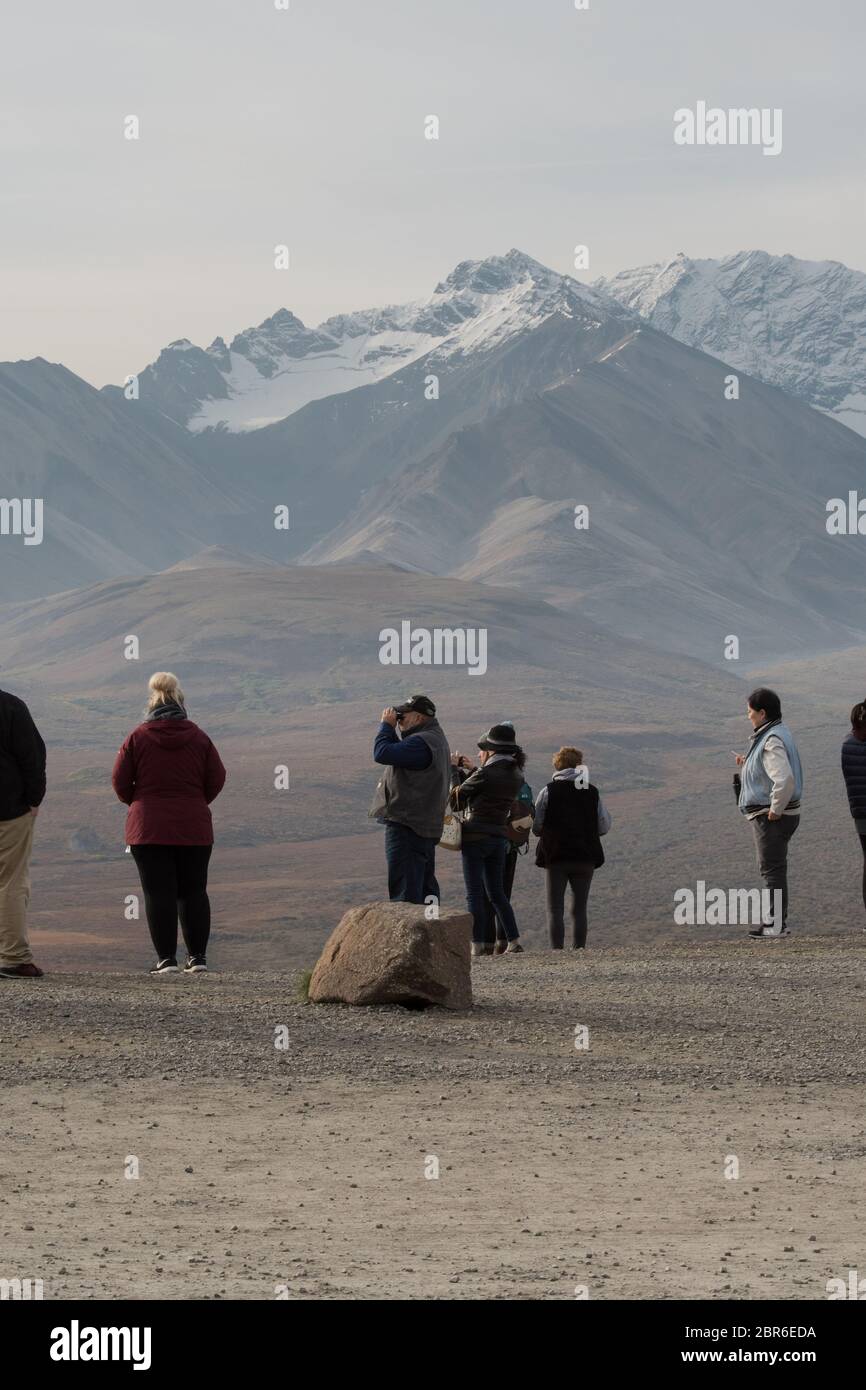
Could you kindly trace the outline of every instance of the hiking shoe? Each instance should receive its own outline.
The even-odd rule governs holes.
[[[750,930],[749,935],[752,939],[779,939],[783,937],[787,937],[791,935],[790,929],[785,925],[779,931],[774,927],[762,927]]]
[[[512,941],[507,944],[506,953],[510,954],[517,953],[524,953],[523,948],[518,941]]]
[[[189,956],[184,968],[184,973],[202,973],[207,971],[206,959],[204,955]]]
[[[494,954],[498,955],[506,953],[507,948],[507,941],[503,939],[497,939],[494,948]],[[863,931],[866,931],[865,927]]]
[[[473,957],[490,955],[494,955],[494,946],[481,943],[473,943],[471,953]]]
[[[175,958],[166,958],[160,961],[148,972],[152,975],[164,975],[172,973],[179,973],[179,968]]]
[[[7,978],[39,978],[43,976],[44,972],[34,963],[30,962],[16,966],[4,966],[0,967],[0,976]]]

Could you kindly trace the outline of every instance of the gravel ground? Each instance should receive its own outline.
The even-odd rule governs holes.
[[[33,982],[1,981],[3,1110],[0,1119],[0,1278],[42,1278],[45,1298],[573,1298],[584,1289],[590,1298],[822,1298],[827,1280],[866,1267],[866,1242],[858,1209],[866,1152],[864,1112],[866,933],[841,936],[754,943],[607,949],[479,960],[472,965],[477,1007],[468,1014],[301,1005],[287,975],[245,972],[195,978],[68,974]]]

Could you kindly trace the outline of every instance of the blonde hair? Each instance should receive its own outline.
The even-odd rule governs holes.
[[[150,678],[148,684],[149,692],[147,706],[148,711],[167,703],[174,702],[181,706],[185,706],[185,698],[176,676],[170,672],[155,672]]]
[[[575,768],[583,765],[583,756],[582,752],[573,746],[562,746],[552,759],[552,764],[557,771],[567,768]]]

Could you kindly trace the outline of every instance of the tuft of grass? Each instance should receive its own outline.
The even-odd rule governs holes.
[[[97,766],[89,765],[67,773],[66,781],[79,786],[88,788],[97,787],[106,787],[110,780],[110,771],[104,766]]]
[[[295,992],[297,1001],[303,1003],[309,1002],[309,990],[311,979],[313,973],[313,969],[306,969],[301,971],[296,975],[295,982]]]

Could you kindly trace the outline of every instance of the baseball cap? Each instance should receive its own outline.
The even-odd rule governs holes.
[[[402,703],[394,706],[395,711],[399,714],[405,714],[411,712],[416,712],[426,716],[432,717],[436,714],[435,704],[424,694],[415,694],[410,696]]]

